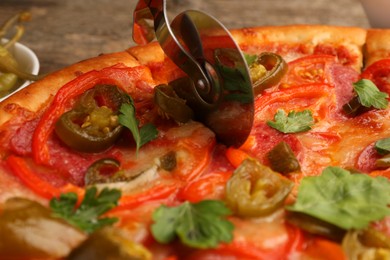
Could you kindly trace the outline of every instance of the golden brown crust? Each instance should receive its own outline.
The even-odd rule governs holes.
[[[378,60],[386,58],[390,58],[390,30],[380,29],[371,29],[367,31],[367,35],[365,53],[365,66],[368,66]]]
[[[101,55],[75,64],[53,73],[38,81],[30,85],[26,88],[16,93],[7,99],[0,103],[0,125],[1,125],[8,121],[12,116],[9,110],[9,106],[14,108],[15,104],[32,112],[36,112],[65,84],[76,77],[81,73],[84,73],[94,69],[98,70],[110,66],[121,63],[131,67],[140,65],[135,58],[126,51],[114,53]]]
[[[288,26],[275,26],[249,28],[231,31],[233,36],[239,45],[251,52],[252,51],[257,52],[262,50],[260,49],[277,43],[276,47],[283,53],[283,46],[287,46],[285,51],[289,54],[284,58],[289,61],[305,54],[312,54],[318,46],[324,46],[341,47],[346,48],[351,55],[356,56],[356,60],[351,64],[358,72],[361,68],[363,59],[362,52],[362,48],[365,42],[366,36],[366,30],[362,28],[352,27],[345,27],[318,25],[292,25]]]
[[[367,37],[367,55],[366,62],[370,64],[377,59],[385,57],[390,57],[390,48],[387,47],[386,43],[390,37],[390,31],[380,30],[366,30],[362,28],[329,26],[319,25],[291,25],[287,26],[280,26],[258,27],[233,30],[231,31],[234,38],[243,50],[249,52],[263,52],[265,47],[277,44],[276,48],[282,48],[281,52],[285,51],[288,54],[284,56],[288,61],[305,54],[312,54],[317,46],[323,45],[327,45],[335,47],[343,47],[356,58],[350,65],[357,70],[361,69],[363,62],[363,54],[362,49]],[[39,110],[60,87],[81,73],[94,69],[99,69],[119,63],[123,63],[128,66],[147,65],[154,63],[164,63],[166,56],[157,42],[146,45],[131,47],[125,51],[116,53],[102,55],[97,57],[80,62],[49,75],[42,80],[33,84],[0,103],[0,125],[6,122],[11,116],[7,109],[10,104],[16,104],[30,111],[35,112]],[[302,49],[290,49],[295,46]],[[164,77],[156,82],[164,81]],[[282,46],[286,46],[285,50]]]
[[[151,43],[146,45],[140,46],[135,46],[128,49],[127,48],[127,52],[136,58],[140,64],[145,65],[149,64],[150,63],[154,63],[163,62],[165,59],[165,55],[162,49],[158,43],[157,42],[153,42]]]

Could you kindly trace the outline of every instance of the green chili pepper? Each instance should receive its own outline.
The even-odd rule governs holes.
[[[116,87],[108,85],[97,85],[92,89],[83,94],[72,110],[64,113],[56,123],[55,130],[58,137],[68,146],[79,151],[86,152],[100,152],[105,150],[112,146],[119,136],[122,130],[123,126],[119,124],[118,119],[119,109],[121,104],[128,101],[127,96]]]
[[[12,89],[15,85],[16,84],[18,79],[16,75],[12,73],[5,73],[1,74],[0,72],[0,93],[6,93]]]
[[[5,21],[5,22],[0,28],[0,38],[3,38],[12,27],[22,22],[23,22],[27,21],[31,19],[31,14],[28,12],[24,11],[14,15],[12,17]]]
[[[255,95],[259,94],[265,89],[273,86],[279,83],[282,78],[286,73],[288,68],[287,64],[282,57],[277,54],[269,52],[265,52],[260,54],[257,58],[250,66],[250,71],[253,83],[253,87]]]
[[[120,167],[120,162],[114,159],[108,158],[104,158],[106,159],[101,159],[95,162],[89,167],[85,176],[85,184],[87,185],[91,185],[99,183],[107,183],[116,182],[112,180],[114,179],[117,172],[118,174]]]
[[[31,74],[21,70],[19,67],[19,65],[8,49],[11,46],[20,39],[24,32],[24,27],[19,23],[29,20],[31,16],[29,12],[22,12],[13,16],[4,23],[0,28],[0,39],[5,36],[10,29],[15,25],[16,32],[10,40],[0,46],[0,72],[6,73],[10,73],[14,74],[20,78],[26,80],[36,81],[40,78],[36,75]]]
[[[226,197],[225,197],[228,207],[237,215],[243,217],[255,217],[267,215],[282,207],[284,201],[294,185],[291,181],[283,177],[269,168],[252,159],[246,159],[233,174],[226,186]]]
[[[39,76],[28,73],[23,71],[19,69],[19,65],[15,59],[7,49],[2,46],[0,46],[0,71],[3,72],[7,72],[15,74],[20,78],[27,80],[35,81],[39,79]]]
[[[171,118],[180,123],[184,123],[192,119],[194,115],[192,109],[186,105],[186,101],[178,96],[175,92],[171,86],[163,84],[156,87],[155,89],[154,100],[159,110],[160,114],[168,118]]]
[[[301,228],[311,234],[318,235],[326,237],[335,241],[341,241],[346,232],[342,229],[334,225],[311,216],[303,213],[296,212],[292,212],[288,211],[287,218],[286,218],[288,222]]]
[[[390,155],[387,155],[383,156],[383,157],[376,160],[376,167],[381,168],[386,168],[390,167]]]
[[[363,106],[358,96],[355,96],[347,103],[342,107],[343,110],[346,115],[354,117],[370,110],[370,108]]]
[[[287,143],[282,141],[273,148],[267,155],[268,158],[270,162],[271,168],[275,171],[285,174],[296,171],[300,169],[300,165],[291,148]]]

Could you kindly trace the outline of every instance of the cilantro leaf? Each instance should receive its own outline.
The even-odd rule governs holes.
[[[385,139],[381,139],[376,142],[375,143],[375,147],[376,151],[380,154],[385,155],[390,153],[390,138],[383,138]]]
[[[244,53],[244,57],[247,64],[249,66],[255,62],[257,59],[258,57],[255,53],[254,55],[250,54]]]
[[[378,109],[383,109],[387,108],[388,104],[388,94],[384,92],[381,92],[371,80],[363,79],[353,84],[355,90],[359,97],[361,104],[366,107],[371,107],[371,106]]]
[[[213,248],[217,247],[219,242],[230,242],[233,238],[232,232],[234,228],[233,224],[222,217],[231,214],[230,210],[225,206],[223,202],[215,200],[205,200],[198,203],[193,204],[186,202],[179,206],[175,207],[167,207],[164,205],[158,208],[153,214],[154,223],[151,228],[154,238],[161,243],[168,243],[175,239],[178,236],[183,243],[194,248]]]
[[[59,198],[53,198],[50,202],[50,206],[53,212],[54,216],[61,218],[73,225],[90,234],[104,226],[114,224],[117,220],[117,218],[101,218],[100,216],[116,206],[121,195],[120,190],[104,188],[98,195],[96,186],[87,189],[83,200],[78,208],[76,207],[78,199],[76,193],[69,193],[61,194]]]
[[[153,124],[149,123],[147,124],[146,124],[142,127],[139,129],[140,135],[140,147],[142,146],[148,142],[156,138],[157,138],[158,132],[156,128]]]
[[[314,124],[314,119],[310,110],[304,110],[300,112],[290,111],[286,117],[285,110],[279,109],[274,117],[274,121],[268,121],[267,124],[271,127],[276,129],[284,133],[294,133],[306,131],[310,130],[312,125]]]
[[[383,177],[379,177],[373,178],[364,174],[352,174],[348,171],[338,167],[327,167],[320,176],[305,177],[302,181],[299,188],[296,202],[292,205],[286,207],[287,210],[304,213],[330,223],[344,229],[361,229],[367,227],[370,222],[382,219],[386,216],[390,215],[390,209],[388,206],[390,203],[390,181]]]
[[[129,97],[131,102],[129,103],[131,104],[125,103],[120,107],[119,123],[124,126],[128,128],[131,132],[136,143],[136,152],[138,152],[141,146],[154,139],[157,138],[158,132],[155,126],[151,124],[147,124],[140,128],[139,127],[139,123],[136,117],[135,108],[133,100]]]

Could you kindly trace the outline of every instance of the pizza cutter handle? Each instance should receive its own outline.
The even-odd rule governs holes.
[[[140,0],[138,3],[134,12],[133,39],[136,43],[141,45],[151,42],[156,37],[160,45],[168,57],[189,76],[194,83],[195,88],[206,94],[212,87],[212,83],[208,75],[207,70],[204,65],[203,50],[200,38],[194,25],[189,18],[183,15],[172,24],[175,26],[175,33],[171,28],[166,11],[166,0]],[[181,34],[180,40],[175,35],[176,32]],[[179,42],[184,41],[186,48]]]

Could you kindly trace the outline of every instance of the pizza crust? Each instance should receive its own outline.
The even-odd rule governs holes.
[[[94,69],[98,70],[107,67],[112,66],[116,64],[121,63],[127,66],[132,67],[140,65],[138,61],[131,55],[127,51],[108,54],[105,54],[79,62],[75,64],[48,75],[42,79],[32,84],[11,96],[7,99],[0,103],[0,126],[9,120],[12,116],[15,107],[21,107],[33,112],[38,112],[56,93],[61,87],[79,75]]]
[[[285,52],[289,54],[283,57],[288,61],[298,58],[303,55],[313,54],[316,47],[322,45],[337,47],[343,47],[347,49],[350,54],[356,56],[356,60],[351,65],[355,70],[360,71],[363,63],[363,58],[362,49],[366,39],[366,29],[355,27],[344,27],[320,25],[290,25],[288,26],[277,26],[259,27],[233,30],[232,34],[237,43],[244,48],[248,48],[248,51],[258,52],[267,47],[277,44],[277,48],[283,53],[283,47],[286,46]],[[292,50],[294,47],[300,49]],[[300,45],[298,48],[296,45]]]
[[[390,44],[389,46],[390,38],[390,30],[380,29],[371,29],[367,31],[366,45],[365,48],[365,58],[364,62],[366,67],[370,65],[376,61],[386,58],[390,58]]]

